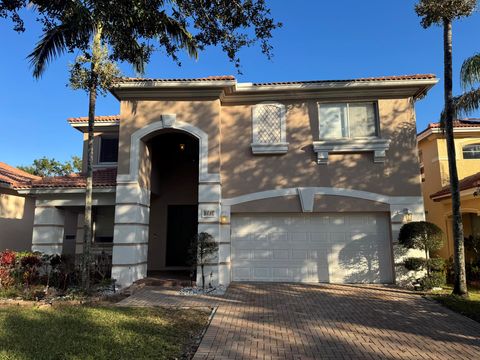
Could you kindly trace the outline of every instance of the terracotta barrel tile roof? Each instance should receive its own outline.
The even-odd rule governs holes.
[[[462,119],[454,120],[453,124],[455,129],[456,128],[480,128],[480,119],[478,118],[470,118],[466,119]],[[416,135],[418,136],[432,129],[439,129],[440,127],[440,122],[431,122],[433,123],[429,123],[427,127],[419,133]]]
[[[22,183],[27,182],[34,180],[39,180],[42,178],[31,174],[2,162],[0,162],[0,182],[7,184],[13,187],[17,185]]]
[[[480,127],[480,119],[477,119],[471,118],[469,119],[459,119],[454,121],[454,127]],[[440,128],[440,124],[441,123],[438,122],[434,123],[429,123],[427,129],[438,128]]]
[[[412,75],[390,76],[374,77],[350,79],[338,80],[319,80],[297,81],[253,83],[253,86],[284,85],[295,84],[310,84],[319,83],[342,82],[360,82],[383,81],[421,80],[437,79],[434,74],[414,74]],[[236,77],[229,75],[222,75],[220,76],[212,76],[200,78],[170,78],[172,79],[164,78],[119,78],[116,82],[193,82],[216,81],[235,81]]]
[[[104,116],[95,116],[95,122],[100,122],[98,123],[105,122],[119,122],[120,120],[120,115],[106,115]],[[71,117],[73,118],[69,118],[66,120],[70,123],[83,123],[88,122],[88,117]]]
[[[57,188],[84,188],[86,185],[86,178],[84,174],[71,174],[73,175],[40,178],[30,181],[17,184],[14,188],[21,189]],[[102,169],[94,170],[93,177],[93,187],[111,187],[116,185],[117,168],[106,168]]]
[[[436,79],[436,76],[433,74],[415,74],[413,75],[389,76],[378,77],[358,78],[354,79],[334,80],[323,80],[301,81],[273,82],[259,83],[253,83],[254,86],[284,85],[297,84],[313,84],[317,83],[346,82],[360,82],[383,81],[391,81],[414,80],[425,80]]]
[[[234,76],[230,75],[222,75],[218,76],[211,76],[200,78],[143,78],[138,78],[132,77],[120,78],[116,81],[121,82],[143,82],[147,81],[164,82],[194,82],[217,81],[232,81],[236,80]]]
[[[467,177],[459,181],[459,187],[460,191],[471,189],[475,188],[480,186],[480,172],[473,175]],[[439,191],[431,195],[430,198],[441,198],[450,196],[451,192],[450,187],[449,185],[444,187]]]

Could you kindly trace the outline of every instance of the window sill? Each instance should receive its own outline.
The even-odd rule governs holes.
[[[251,146],[253,155],[254,154],[260,154],[258,155],[267,154],[283,154],[287,153],[288,149],[289,143],[278,143],[268,144],[256,143],[252,143]]]
[[[328,163],[328,155],[331,153],[351,153],[374,152],[374,163],[384,163],[386,155],[386,150],[388,150],[390,143],[390,139],[370,138],[368,139],[338,139],[314,141],[313,146],[314,152],[317,153],[317,164],[324,164]]]
[[[100,168],[111,167],[115,167],[119,164],[116,162],[100,162],[96,164],[93,164],[92,167],[95,168]]]

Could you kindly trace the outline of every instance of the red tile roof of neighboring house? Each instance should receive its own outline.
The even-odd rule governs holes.
[[[120,78],[116,81],[121,82],[143,82],[147,81],[164,82],[196,82],[219,81],[232,81],[236,80],[234,76],[230,75],[223,75],[219,76],[211,76],[200,78],[143,78],[138,78],[132,77]]]
[[[480,128],[480,119],[478,118],[469,118],[467,119],[462,119],[454,120],[454,128],[476,128],[476,127]],[[440,122],[435,122],[433,123],[429,123],[426,129],[425,129],[418,134],[419,135],[429,130],[430,129],[439,129],[440,127]]]
[[[480,172],[473,175],[467,177],[459,181],[459,187],[460,191],[471,189],[475,188],[480,186]],[[444,187],[439,191],[431,195],[430,198],[434,199],[435,198],[441,198],[450,196],[451,192],[450,187],[449,185]]]
[[[378,77],[358,78],[354,79],[334,80],[323,80],[301,81],[273,82],[261,83],[253,83],[254,86],[283,85],[296,84],[305,84],[339,82],[360,82],[383,81],[391,81],[414,80],[423,80],[436,79],[436,76],[433,74],[416,74],[412,75],[390,76]]]
[[[16,189],[27,189],[50,188],[84,188],[86,185],[86,178],[84,174],[70,174],[72,175],[40,178],[26,182],[20,183],[15,186]],[[105,168],[94,170],[93,177],[93,187],[111,187],[116,185],[117,168]]]
[[[2,162],[0,162],[0,182],[14,187],[18,184],[34,180],[39,180],[42,178],[31,174]]]
[[[107,115],[103,116],[95,116],[95,121],[96,123],[107,122],[119,122],[120,120],[120,115]],[[71,117],[73,118],[69,118],[66,120],[70,123],[84,123],[88,122],[88,117]]]

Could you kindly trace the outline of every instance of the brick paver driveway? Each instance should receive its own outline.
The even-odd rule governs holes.
[[[225,300],[219,302],[217,311],[193,359],[406,359],[480,359],[480,324],[446,309],[435,302],[424,299],[417,295],[388,288],[338,285],[274,284],[234,284],[229,287]]]

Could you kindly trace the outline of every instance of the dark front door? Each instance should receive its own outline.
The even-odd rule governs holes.
[[[188,266],[188,249],[192,240],[197,235],[198,221],[198,214],[197,205],[168,205],[167,226],[167,249],[166,266]]]

